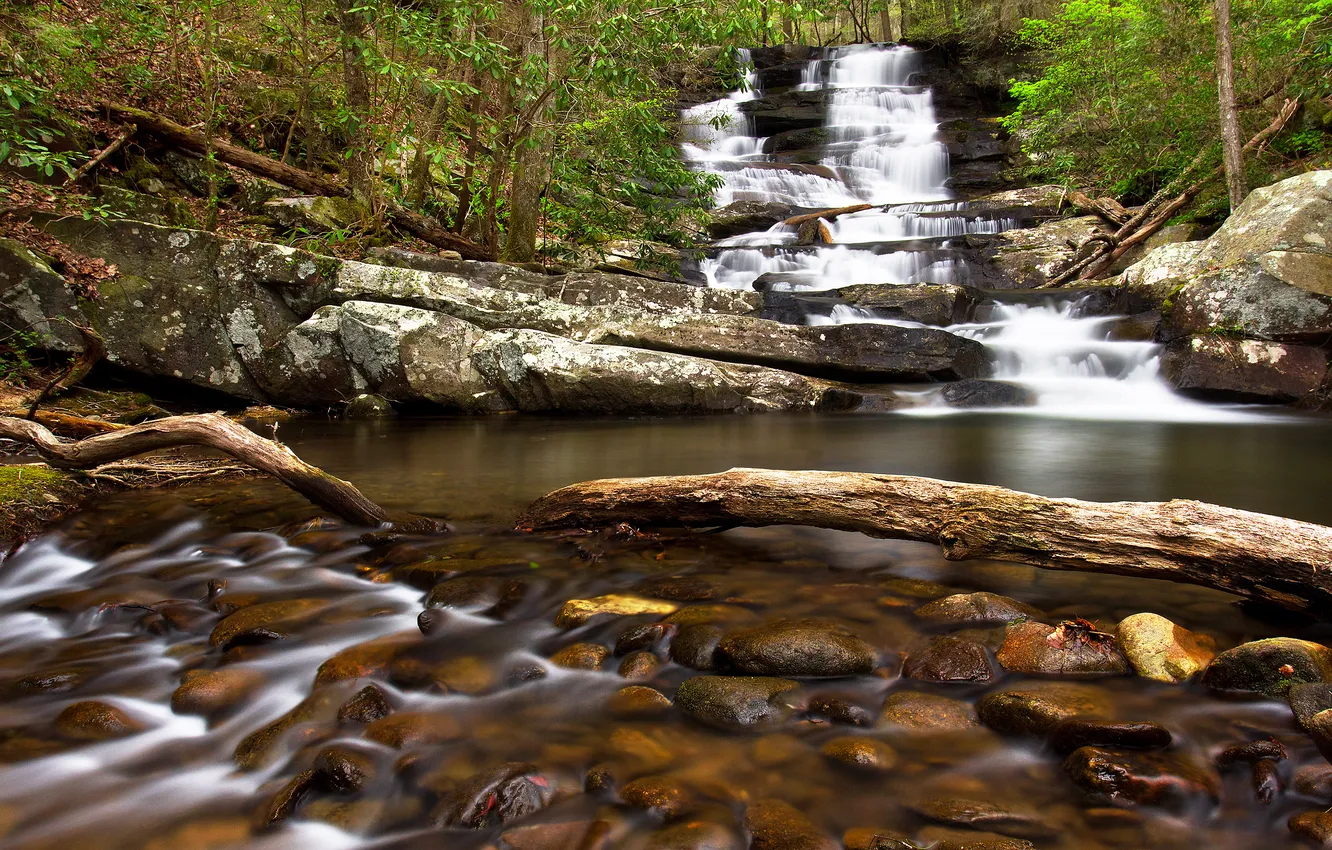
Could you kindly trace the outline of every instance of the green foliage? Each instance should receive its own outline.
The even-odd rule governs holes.
[[[1020,103],[1004,124],[1021,139],[1025,151],[1033,157],[1032,177],[1070,182],[1140,201],[1183,172],[1200,151],[1219,146],[1214,27],[1210,3],[1199,0],[1067,0],[1050,20],[1025,20],[1020,36],[1023,43],[1047,59],[1041,78],[1012,84],[1012,93]],[[1267,124],[1284,96],[1325,96],[1332,91],[1328,78],[1327,19],[1317,11],[1330,0],[1236,0],[1233,13],[1237,98],[1246,137]],[[1325,147],[1327,139],[1309,134],[1279,150],[1298,155]]]
[[[8,332],[0,336],[0,381],[12,381],[34,367],[33,358],[44,348],[47,341],[44,335],[31,330],[17,330]]]

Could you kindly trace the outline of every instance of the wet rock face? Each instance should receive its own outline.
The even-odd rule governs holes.
[[[1203,670],[1216,654],[1215,640],[1209,636],[1192,632],[1156,614],[1144,613],[1127,617],[1119,623],[1116,632],[1121,647],[1137,675],[1162,682],[1177,683],[1187,680]]]
[[[921,681],[979,683],[991,681],[995,676],[995,670],[988,651],[979,643],[951,636],[934,637],[908,651],[903,670],[903,676]]]
[[[708,226],[708,235],[714,239],[721,239],[746,233],[765,230],[792,215],[792,209],[789,205],[771,202],[749,201],[738,201],[729,205],[713,211]]]
[[[968,379],[947,384],[940,392],[940,396],[949,407],[972,409],[990,408],[1028,407],[1034,405],[1037,399],[1035,393],[1030,389],[1021,385],[1007,382],[975,379]]]
[[[846,628],[835,624],[806,620],[781,620],[753,628],[729,632],[719,644],[718,651],[728,664],[741,672],[755,675],[809,678],[849,676],[871,672],[878,656],[873,646]]]
[[[1107,698],[1104,693],[1090,686],[1056,682],[1037,683],[988,694],[977,703],[976,708],[982,723],[1001,734],[1043,736],[1061,721],[1080,716],[1095,717],[1103,713],[1107,706]]]
[[[552,791],[549,782],[534,765],[521,763],[507,763],[490,770],[475,774],[442,800],[434,813],[434,821],[441,826],[457,826],[476,829],[510,822],[544,808],[550,802]]]
[[[924,801],[911,806],[911,810],[923,817],[942,823],[998,833],[1019,838],[1051,839],[1058,833],[1034,815],[1011,811],[987,801],[951,798]]]
[[[747,807],[744,818],[744,827],[751,837],[750,850],[837,850],[837,842],[819,829],[810,819],[790,804],[775,800],[760,800]]]
[[[776,721],[787,713],[788,707],[781,696],[799,687],[797,682],[786,679],[767,677],[718,676],[697,676],[682,683],[676,693],[675,703],[685,714],[702,723],[719,728],[740,730],[752,728]]]
[[[821,753],[834,764],[857,772],[876,773],[887,772],[898,762],[897,752],[886,743],[872,738],[863,737],[843,736],[829,740],[821,748]]]
[[[105,741],[129,736],[144,731],[147,727],[116,706],[100,701],[82,701],[70,705],[60,712],[54,723],[56,730],[64,737],[80,741]]]
[[[1088,746],[1118,749],[1163,749],[1171,745],[1172,735],[1165,727],[1153,722],[1130,723],[1088,720],[1075,717],[1058,722],[1048,730],[1047,739],[1052,749],[1061,754],[1066,755],[1080,748]]]
[[[1088,793],[1113,800],[1143,805],[1177,808],[1198,804],[1215,803],[1220,798],[1220,780],[1212,771],[1174,756],[1160,753],[1124,753],[1092,747],[1084,747],[1073,752],[1064,763],[1064,772],[1073,783]]]
[[[1202,683],[1213,690],[1256,693],[1275,698],[1284,698],[1292,685],[1305,683],[1332,681],[1332,649],[1316,643],[1290,638],[1271,638],[1242,644],[1215,657],[1204,672]]]
[[[889,729],[895,728],[924,731],[955,731],[977,728],[980,724],[976,709],[968,702],[939,695],[909,691],[895,693],[889,696],[880,715],[880,725]]]
[[[1179,338],[1167,346],[1161,362],[1162,376],[1184,394],[1206,399],[1266,403],[1287,403],[1304,398],[1319,389],[1327,370],[1327,358],[1320,349],[1302,345],[1233,338],[1213,334]]]
[[[1072,622],[1054,627],[1036,622],[1027,622],[1008,626],[1003,644],[997,654],[998,663],[1007,671],[1040,675],[1081,676],[1122,675],[1129,671],[1128,661],[1118,647],[1113,635],[1098,633]]]
[[[856,285],[818,294],[824,297],[833,296],[852,306],[873,310],[877,316],[914,322],[937,327],[945,327],[965,320],[976,299],[975,291],[962,286],[950,284],[916,284],[895,286],[869,285]]]
[[[941,626],[949,625],[956,626],[987,625],[1002,624],[1029,619],[1038,619],[1044,616],[1039,610],[1022,602],[988,592],[979,592],[966,594],[956,594],[938,599],[915,610],[916,616],[926,624]]]
[[[257,671],[244,668],[225,668],[211,671],[198,670],[187,673],[181,685],[172,695],[171,703],[173,711],[180,714],[197,714],[212,719],[224,716],[238,706],[264,682],[264,676]]]

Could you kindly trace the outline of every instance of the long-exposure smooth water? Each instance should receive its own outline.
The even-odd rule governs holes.
[[[970,703],[1032,680],[1002,673],[991,682],[931,683],[902,677],[901,656],[937,629],[911,613],[937,595],[986,590],[1016,598],[1057,619],[1078,615],[1103,625],[1148,610],[1215,637],[1221,648],[1274,633],[1319,638],[1322,628],[1239,606],[1233,597],[1197,587],[982,562],[947,564],[932,547],[787,527],[684,536],[535,536],[511,532],[512,519],[531,499],[565,483],[605,476],[712,472],[739,465],[894,472],[993,483],[1043,494],[1105,500],[1189,497],[1322,522],[1332,521],[1324,419],[1276,416],[1240,424],[1108,423],[978,414],[933,420],[898,416],[787,416],[622,420],[459,419],[364,423],[286,422],[277,431],[295,450],[389,505],[451,517],[456,533],[438,538],[362,539],[363,530],[304,526],[310,507],[261,481],[116,497],[27,545],[0,570],[4,704],[0,737],[0,822],[5,847],[480,847],[502,839],[507,847],[743,847],[744,813],[764,799],[788,801],[832,837],[861,827],[930,842],[958,835],[918,811],[937,799],[984,800],[1015,815],[996,830],[1036,835],[1039,847],[1293,847],[1283,822],[1316,802],[1289,789],[1268,806],[1257,803],[1246,772],[1224,774],[1218,797],[1159,807],[1120,806],[1087,797],[1062,776],[1061,757],[1033,738],[1003,737],[979,725],[934,730],[879,717],[884,704],[925,693]],[[847,625],[874,645],[880,658],[872,674],[801,682],[771,724],[741,733],[703,726],[671,708],[640,716],[611,700],[628,682],[614,653],[594,670],[563,668],[549,658],[575,643],[613,648],[630,627],[662,620],[662,613],[599,619],[567,631],[554,624],[566,600],[625,592],[660,599],[728,630],[777,618],[816,617]],[[1196,685],[1170,686],[1123,676],[1079,681],[1110,719],[1160,722],[1173,733],[1172,756],[1206,768],[1219,748],[1273,734],[1291,751],[1281,776],[1322,761],[1282,701],[1220,699]],[[636,681],[668,695],[695,673],[648,640]],[[881,771],[851,770],[821,752],[829,741],[849,736],[889,747]],[[373,683],[394,713],[370,726],[340,706]],[[286,605],[269,620],[215,631],[228,611],[262,603]],[[328,784],[328,752],[354,755],[364,774],[355,782]],[[80,722],[68,708],[92,700],[120,709],[116,718]],[[417,623],[429,586],[446,579],[443,592],[424,632]],[[217,685],[171,707],[174,690],[201,677]],[[963,633],[993,649],[1003,628],[977,627]],[[271,735],[253,733],[286,716]],[[505,825],[501,815],[536,810]]]

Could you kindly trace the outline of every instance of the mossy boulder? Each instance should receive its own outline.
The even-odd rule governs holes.
[[[0,545],[21,539],[37,531],[78,506],[88,490],[72,473],[54,469],[42,464],[20,465],[0,465]]]
[[[1202,675],[1202,684],[1217,691],[1257,693],[1277,699],[1285,698],[1292,686],[1304,683],[1332,681],[1332,650],[1322,644],[1286,637],[1278,637],[1249,642],[1222,653],[1212,660]]]

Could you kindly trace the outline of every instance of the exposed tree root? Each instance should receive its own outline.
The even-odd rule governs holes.
[[[1116,574],[1196,584],[1320,616],[1332,617],[1332,528],[1193,501],[1100,503],[1042,497],[993,486],[956,483],[916,477],[836,472],[736,469],[713,475],[601,480],[572,485],[544,496],[527,509],[517,524],[526,529],[603,528],[623,521],[638,526],[706,527],[724,525],[763,526],[789,524],[855,531],[876,537],[930,542],[941,546],[949,561],[982,558],[1023,563],[1047,568]]]

